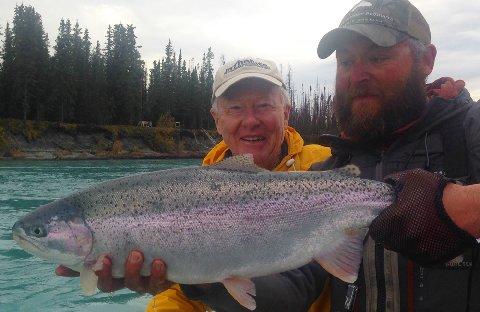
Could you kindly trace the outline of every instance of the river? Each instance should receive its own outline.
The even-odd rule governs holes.
[[[153,171],[177,167],[200,165],[200,159],[185,159],[169,160],[109,160],[71,161],[0,161],[0,312],[17,311],[47,311],[51,312],[68,311],[143,311],[150,297],[147,295],[141,296],[126,290],[119,291],[113,294],[105,294],[101,293],[88,297],[81,294],[78,278],[65,278],[54,276],[55,265],[26,253],[18,247],[11,237],[11,227],[17,219],[41,205],[103,181],[136,173]]]

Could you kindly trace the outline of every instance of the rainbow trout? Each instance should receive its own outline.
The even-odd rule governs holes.
[[[347,282],[355,281],[362,256],[362,244],[367,228],[372,220],[393,201],[393,191],[388,184],[358,178],[358,168],[351,166],[336,170],[320,172],[272,172],[256,167],[250,154],[231,158],[210,167],[196,167],[166,170],[131,176],[105,182],[40,207],[22,218],[13,227],[13,237],[22,248],[37,256],[79,271],[82,288],[87,295],[96,292],[97,277],[94,273],[103,256],[109,255],[113,262],[112,273],[113,277],[123,277],[125,259],[131,250],[141,250],[146,260],[141,274],[150,275],[150,262],[156,258],[163,259],[168,267],[167,276],[170,281],[186,284],[222,282],[233,297],[250,310],[255,310],[255,287],[249,278],[281,272],[297,268],[315,259],[330,273]]]

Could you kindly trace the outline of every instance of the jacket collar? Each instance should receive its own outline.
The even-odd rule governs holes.
[[[284,144],[288,147],[286,150],[286,154],[290,157],[299,153],[300,153],[304,144],[304,141],[298,132],[292,127],[288,126],[285,130],[284,135]],[[212,148],[207,154],[203,160],[203,165],[210,165],[220,161],[230,156],[231,156],[231,152],[226,144],[223,140]],[[283,151],[281,157],[282,159],[280,163],[282,163],[286,155]]]

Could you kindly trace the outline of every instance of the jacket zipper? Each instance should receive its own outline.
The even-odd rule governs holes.
[[[376,163],[375,174],[375,179],[378,181],[382,181],[383,179],[383,163],[384,151],[380,151],[382,152],[377,156],[378,158]]]
[[[383,264],[379,267],[375,264],[376,277],[377,281],[377,285],[385,284],[385,267],[383,250],[383,246],[378,245],[375,242],[375,262],[379,261]],[[386,304],[387,290],[385,286],[385,290],[382,286],[381,288],[377,288],[377,302],[375,303],[375,307],[378,312],[385,312],[387,309]],[[375,180],[379,181],[383,181],[383,173],[384,175],[383,164],[384,152],[383,150],[377,155],[377,159],[375,169]]]

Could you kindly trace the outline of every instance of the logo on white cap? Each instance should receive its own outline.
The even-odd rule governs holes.
[[[250,66],[254,66],[260,68],[269,70],[271,69],[267,64],[257,61],[257,62],[251,59],[244,59],[242,60],[238,60],[234,65],[230,67],[225,69],[224,75],[228,75],[227,74],[236,70],[243,67]]]
[[[355,6],[352,10],[352,11],[360,7],[371,7],[372,5],[372,3],[368,1],[361,1],[360,3]]]

